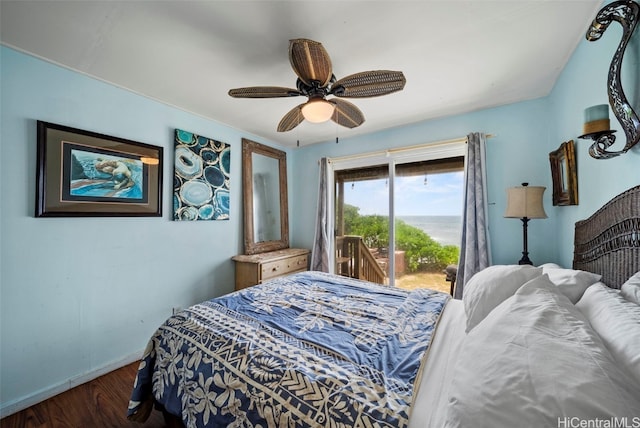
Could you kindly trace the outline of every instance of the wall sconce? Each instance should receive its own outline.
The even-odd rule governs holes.
[[[609,159],[625,153],[640,141],[640,120],[629,103],[623,91],[620,74],[624,52],[640,17],[640,6],[635,0],[619,0],[606,5],[600,10],[587,32],[586,37],[589,42],[599,40],[612,21],[619,22],[623,30],[622,38],[614,55],[609,69],[607,86],[609,103],[616,117],[622,126],[626,136],[626,143],[621,151],[606,151],[609,147],[615,143],[614,131],[609,129],[608,120],[608,109],[602,109],[607,105],[600,105],[588,108],[585,112],[585,121],[584,134],[578,138],[594,140],[589,150],[590,155],[597,159]]]
[[[523,256],[517,264],[522,265],[526,264],[533,265],[528,256],[528,239],[527,235],[528,221],[535,218],[547,218],[542,201],[543,194],[546,188],[541,186],[528,186],[528,183],[522,183],[522,187],[507,188],[507,207],[504,216],[506,218],[520,218],[523,224]]]

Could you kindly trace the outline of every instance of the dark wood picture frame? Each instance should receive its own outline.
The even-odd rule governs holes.
[[[147,144],[42,121],[37,121],[37,159],[35,217],[103,217],[122,216],[126,217],[147,216],[162,217],[162,190],[163,148]]]
[[[561,144],[558,149],[549,153],[550,162],[553,185],[553,206],[578,205],[578,194],[577,173],[575,153],[575,142],[571,140]]]

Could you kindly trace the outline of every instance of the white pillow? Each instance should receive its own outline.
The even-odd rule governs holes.
[[[543,270],[551,268],[561,269],[563,268],[559,265],[554,263],[548,263],[540,265],[541,268],[543,268]]]
[[[542,269],[528,265],[495,265],[484,269],[471,277],[469,281],[465,284],[462,298],[467,316],[467,323],[466,332],[468,332],[476,325],[483,320],[490,311],[515,293],[515,291],[528,281],[542,274]]]
[[[556,268],[548,266],[546,268],[543,264],[543,273],[548,275],[552,283],[559,287],[561,292],[564,294],[575,304],[582,296],[587,287],[597,282],[601,279],[601,275],[579,270]]]
[[[640,306],[622,297],[619,291],[608,287],[602,283],[597,283],[587,288],[581,300],[575,305],[583,313],[605,344],[616,360],[633,374],[640,386]]]
[[[622,285],[621,289],[621,293],[623,297],[627,300],[635,303],[640,305],[640,272],[638,272],[632,276]]]
[[[445,427],[558,427],[558,418],[571,417],[587,420],[627,416],[630,421],[640,408],[640,389],[617,364],[598,336],[577,308],[543,275],[525,284],[511,297],[496,308],[466,336],[459,354],[450,389]]]

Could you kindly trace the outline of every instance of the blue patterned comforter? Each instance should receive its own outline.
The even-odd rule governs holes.
[[[415,385],[435,327],[449,295],[429,290],[406,291],[319,272],[304,272],[275,280],[193,306],[168,319],[151,338],[141,362],[129,405],[129,419],[146,420],[154,399],[170,413],[181,417],[186,427],[291,427],[295,426],[324,427],[407,427]]]

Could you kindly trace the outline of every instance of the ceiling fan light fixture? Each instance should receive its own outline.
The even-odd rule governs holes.
[[[307,121],[314,123],[321,123],[330,120],[335,110],[335,106],[331,103],[321,98],[311,99],[301,107],[302,114]]]

